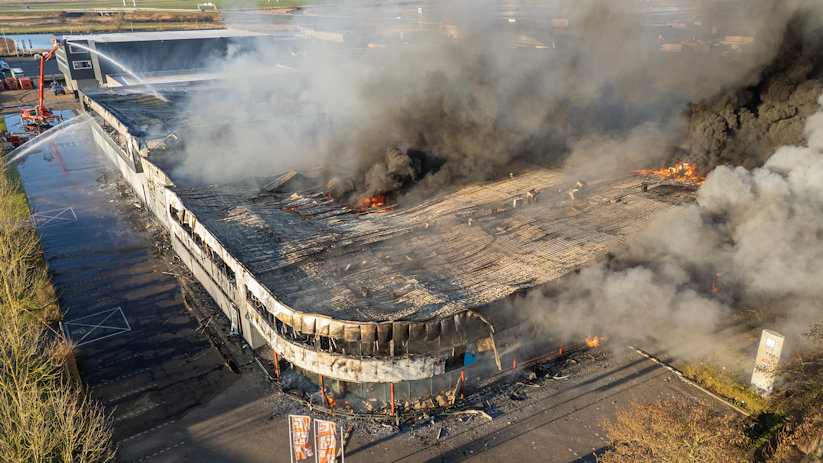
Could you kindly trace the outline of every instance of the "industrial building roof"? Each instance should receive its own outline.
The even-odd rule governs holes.
[[[352,321],[420,321],[452,314],[499,300],[517,291],[547,283],[601,257],[658,214],[691,197],[683,188],[652,187],[647,193],[640,190],[645,177],[612,178],[593,181],[575,193],[574,199],[566,192],[575,182],[555,171],[536,169],[492,183],[470,185],[433,197],[413,206],[389,210],[345,206],[317,188],[294,191],[288,186],[297,174],[287,175],[260,190],[215,186],[173,189],[188,210],[279,299],[296,310]],[[537,192],[537,203],[530,203],[529,192]]]
[[[260,188],[229,186],[184,186],[173,175],[175,150],[166,134],[177,132],[184,125],[197,123],[195,115],[184,116],[174,109],[181,98],[204,87],[199,83],[158,86],[166,102],[135,88],[98,89],[84,93],[99,106],[105,118],[114,118],[148,149],[145,155],[169,174],[176,185],[171,188],[185,206],[275,297],[295,310],[351,321],[422,321],[484,306],[521,290],[548,283],[605,255],[659,214],[694,198],[693,190],[638,175],[590,180],[583,188],[575,187],[577,180],[559,172],[536,167],[524,168],[520,174],[494,182],[467,185],[435,194],[422,202],[388,210],[353,207],[330,197],[318,174],[289,172]],[[568,191],[579,188],[573,199]]]

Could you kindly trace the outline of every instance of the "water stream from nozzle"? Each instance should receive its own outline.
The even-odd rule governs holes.
[[[75,47],[80,48],[95,54],[113,64],[125,72],[139,82],[139,84],[144,86],[157,98],[163,101],[167,101],[157,91],[147,84],[131,70],[115,59],[99,51],[77,43],[75,42],[68,42],[69,45]]]
[[[30,153],[45,143],[51,140],[69,127],[74,125],[79,122],[84,122],[89,120],[87,115],[83,114],[71,118],[62,122],[40,135],[32,139],[6,154],[2,162],[2,168],[6,167]]]

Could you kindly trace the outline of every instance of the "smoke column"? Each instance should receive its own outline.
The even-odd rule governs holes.
[[[609,330],[610,334],[623,333],[630,338],[648,336],[682,346],[680,354],[696,349],[698,353],[712,352],[716,343],[711,340],[718,320],[749,308],[763,317],[759,320],[787,335],[798,335],[820,318],[820,302],[823,298],[823,268],[819,265],[823,258],[823,116],[821,95],[817,102],[818,111],[809,117],[803,132],[808,146],[782,146],[760,166],[752,169],[724,165],[714,168],[697,192],[697,204],[672,210],[654,222],[611,261],[586,268],[562,283],[549,298],[535,292],[513,303],[539,319],[557,320],[584,333],[592,329],[594,323]]]
[[[461,1],[425,4],[425,26],[378,34],[375,24],[389,24],[397,13],[417,17],[415,9],[398,13],[398,6],[347,4],[310,10],[312,16],[295,14],[290,21],[307,39],[258,47],[254,52],[238,53],[219,70],[231,70],[231,81],[223,88],[193,97],[184,108],[203,122],[186,137],[186,152],[175,174],[198,183],[224,182],[304,168],[325,167],[334,193],[362,197],[414,184],[427,193],[462,182],[483,181],[508,171],[515,160],[558,168],[565,162],[591,175],[648,166],[669,156],[669,146],[681,144],[685,124],[680,115],[687,102],[708,98],[752,80],[775,55],[790,14],[806,4],[764,1],[721,13],[734,16],[757,41],[739,52],[699,55],[661,53],[656,29],[648,26],[650,13],[633,0],[596,0],[558,3],[551,7],[509,7],[493,0]],[[318,39],[320,33],[340,33],[343,45]],[[367,18],[340,23],[340,10],[349,18]],[[709,24],[688,33],[711,33]]]
[[[798,144],[804,141],[805,118],[817,111],[816,99],[823,90],[823,83],[820,79],[823,74],[823,25],[817,16],[809,16],[807,10],[802,14],[795,15],[786,26],[777,55],[759,74],[760,80],[749,85],[728,89],[710,98],[689,105],[685,113],[688,124],[686,136],[691,152],[691,159],[707,172],[717,165],[725,164],[740,165],[750,168],[762,165],[777,147],[787,144]]]

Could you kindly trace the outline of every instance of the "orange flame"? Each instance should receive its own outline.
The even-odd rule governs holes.
[[[680,162],[674,166],[659,170],[649,169],[638,170],[634,172],[644,175],[654,175],[666,179],[676,180],[690,182],[696,185],[702,184],[705,180],[705,176],[701,176],[697,175],[697,166],[692,163]]]
[[[297,212],[305,221],[310,221],[309,218],[308,218],[304,216],[299,212],[297,207],[281,207],[282,210],[289,210]]]
[[[718,284],[718,279],[722,274],[723,273],[719,272],[715,274],[715,277],[712,282],[712,289],[713,293],[717,293],[723,285],[722,284]]]
[[[390,211],[394,209],[393,207],[385,207],[385,196],[382,194],[377,194],[375,196],[361,200],[357,205],[362,211],[354,211],[355,214],[362,212],[370,213],[377,212],[381,212]]]
[[[366,198],[360,201],[359,206],[365,208],[373,208],[380,207],[384,206],[385,202],[385,198],[383,194],[378,194],[370,198]]]
[[[589,338],[587,337],[585,341],[588,347],[597,347],[599,346],[601,341],[605,341],[609,338],[605,337],[593,336],[595,337]]]

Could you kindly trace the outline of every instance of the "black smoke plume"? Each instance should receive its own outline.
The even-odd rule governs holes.
[[[818,110],[817,100],[823,90],[823,27],[810,22],[808,12],[797,13],[786,26],[779,49],[773,60],[762,69],[759,81],[752,85],[726,91],[688,106],[685,115],[688,122],[686,140],[691,151],[691,158],[705,173],[720,165],[739,165],[750,169],[761,166],[777,147],[785,145],[801,145],[805,141],[804,128],[807,118]]]

